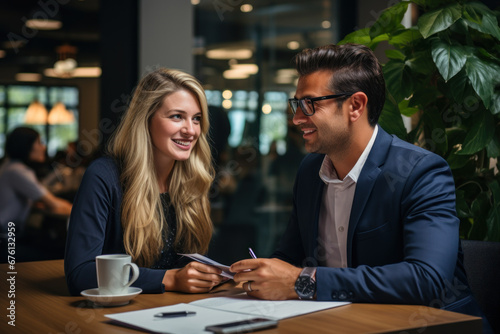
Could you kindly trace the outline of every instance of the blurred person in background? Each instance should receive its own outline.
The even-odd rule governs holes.
[[[0,221],[1,231],[5,232],[8,223],[13,221],[16,225],[16,236],[21,236],[24,229],[26,220],[33,205],[37,205],[41,209],[50,213],[64,215],[69,215],[72,207],[71,203],[55,196],[41,184],[36,175],[33,166],[44,162],[46,157],[45,153],[46,149],[45,145],[41,142],[39,133],[37,131],[27,127],[18,127],[11,132],[7,137],[5,150],[7,158],[0,168]]]

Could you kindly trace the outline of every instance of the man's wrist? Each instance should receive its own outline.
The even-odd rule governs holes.
[[[316,267],[306,267],[302,269],[302,270],[297,279],[295,283],[295,291],[299,298],[309,300],[315,298],[316,294]]]

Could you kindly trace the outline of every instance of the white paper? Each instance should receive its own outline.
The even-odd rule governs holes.
[[[205,326],[230,322],[250,319],[255,317],[252,315],[247,315],[239,313],[227,312],[201,307],[194,305],[181,303],[175,305],[128,312],[106,315],[106,317],[118,322],[118,324],[125,326],[157,333],[187,334],[212,333],[205,330]],[[170,318],[159,318],[153,316],[161,312],[174,312],[176,311],[193,311],[197,314],[193,316]]]
[[[234,275],[234,273],[229,270],[230,267],[226,265],[221,264],[209,258],[197,253],[189,254],[183,254],[179,253],[178,255],[180,255],[188,257],[198,262],[214,266],[222,270],[221,276],[227,277],[228,278],[233,279]]]
[[[170,306],[107,315],[105,316],[125,326],[157,333],[187,334],[194,333],[210,333],[204,330],[206,326],[243,320],[260,317],[278,320],[349,304],[351,302],[330,302],[295,300],[277,301],[260,300],[249,297],[245,294],[232,297],[218,297],[208,298],[192,302],[188,304],[183,303]],[[197,314],[192,316],[173,318],[157,318],[153,315],[162,312],[174,312],[177,311],[193,311]]]
[[[192,302],[189,304],[209,308],[234,312],[238,312],[244,314],[250,314],[256,317],[272,318],[278,320],[318,311],[345,305],[350,304],[350,302],[337,302],[317,301],[295,300],[275,301],[255,299],[245,294],[228,297],[224,297],[208,298]]]

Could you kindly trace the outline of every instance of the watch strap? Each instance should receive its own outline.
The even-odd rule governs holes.
[[[299,276],[308,276],[312,278],[315,281],[316,267],[304,267],[301,272]]]

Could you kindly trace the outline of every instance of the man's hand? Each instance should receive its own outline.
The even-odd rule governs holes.
[[[233,264],[230,269],[233,272],[237,272],[234,276],[234,281],[238,283],[244,281],[243,288],[250,296],[262,299],[273,300],[297,299],[298,297],[294,289],[295,283],[302,269],[291,265],[288,263],[278,259],[250,259],[240,261]]]
[[[206,293],[223,281],[224,277],[219,275],[223,272],[218,268],[194,261],[189,263],[184,267],[180,269],[167,270],[163,279],[163,283],[166,291],[177,291],[191,293]]]

